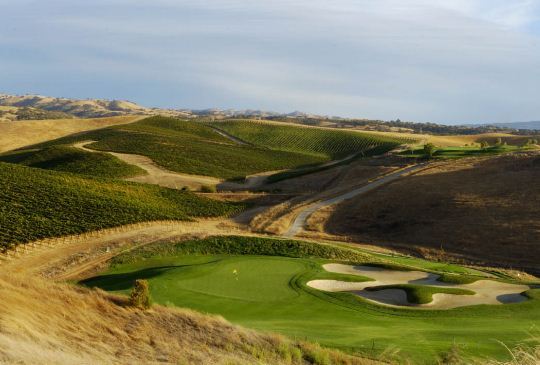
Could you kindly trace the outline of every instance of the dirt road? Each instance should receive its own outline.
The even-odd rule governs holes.
[[[425,168],[426,164],[420,164],[408,167],[386,175],[368,184],[332,198],[328,199],[306,206],[298,215],[289,229],[285,234],[286,237],[294,237],[303,229],[308,219],[313,213],[321,208],[337,204],[361,194],[363,194],[373,190],[383,185],[391,182],[403,176]]]
[[[186,187],[192,189],[199,190],[202,186],[207,185],[213,186],[221,183],[224,181],[213,177],[178,173],[168,170],[158,165],[148,157],[140,155],[111,152],[106,152],[129,164],[142,168],[148,174],[125,179],[130,181],[153,184],[165,187],[179,189]],[[90,149],[86,146],[96,141],[84,141],[72,145],[87,152],[104,152]]]

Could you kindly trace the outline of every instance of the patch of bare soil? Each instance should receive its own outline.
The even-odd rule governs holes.
[[[540,153],[530,152],[480,159],[467,159],[442,163],[436,167],[394,182],[384,188],[339,204],[335,210],[326,212],[328,217],[319,217],[315,224],[322,225],[321,220],[326,219],[325,232],[355,241],[389,245],[417,253],[427,257],[446,256],[497,266],[521,268],[533,272],[540,272],[540,183]]]

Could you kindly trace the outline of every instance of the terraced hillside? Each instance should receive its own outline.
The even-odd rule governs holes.
[[[275,150],[305,153],[329,159],[339,159],[360,152],[367,152],[375,147],[379,147],[378,152],[387,151],[402,143],[412,142],[413,138],[386,137],[387,136],[356,132],[314,128],[302,127],[247,120],[232,120],[221,122],[215,122],[210,125],[224,131],[242,140],[258,146]]]
[[[208,217],[226,215],[241,209],[239,205],[199,197],[191,193],[154,186],[131,183],[110,179],[84,178],[76,175],[47,171],[10,164],[0,163],[0,249],[4,250],[14,245],[24,243],[42,238],[74,234],[143,221],[164,220],[188,220],[192,217]]]
[[[378,152],[384,152],[398,145],[400,140],[375,137],[368,135],[337,131],[315,130],[311,131],[301,127],[285,127],[269,125],[258,133],[268,133],[268,144],[242,144],[218,133],[211,126],[198,122],[162,117],[152,117],[128,125],[116,126],[102,130],[59,139],[34,147],[39,148],[60,144],[67,145],[83,141],[97,141],[87,146],[97,150],[136,154],[147,156],[159,165],[171,171],[229,179],[236,179],[260,172],[297,168],[303,166],[312,166],[379,146]],[[280,138],[284,141],[280,148]],[[260,124],[253,122],[255,128]]]

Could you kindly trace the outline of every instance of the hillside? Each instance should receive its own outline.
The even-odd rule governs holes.
[[[540,251],[540,224],[538,218],[540,211],[540,186],[534,182],[540,178],[540,154],[533,152],[479,159],[467,159],[445,163],[412,176],[397,181],[371,194],[357,197],[338,205],[335,211],[318,213],[320,220],[328,219],[324,229],[333,234],[350,237],[356,241],[395,246],[405,250],[418,252],[427,256],[437,257],[446,255],[489,264],[525,268],[539,273]]]
[[[146,171],[136,166],[125,163],[116,157],[107,153],[87,152],[74,147],[68,146],[57,145],[38,150],[22,151],[18,151],[3,155],[0,155],[0,162],[4,162],[20,164],[26,166],[58,171],[76,173],[90,176],[114,178],[126,178],[146,174]]]
[[[126,115],[153,115],[157,114],[176,117],[191,117],[192,113],[187,110],[182,110],[155,108],[148,108],[127,100],[84,99],[61,98],[36,95],[16,95],[0,94],[0,122],[2,119],[9,120],[50,119],[59,119],[64,114],[63,118],[76,116],[82,118],[112,117]]]
[[[0,163],[0,250],[16,245],[44,238],[75,234],[139,222],[161,220],[189,220],[193,217],[212,217],[230,214],[241,209],[241,205],[213,200],[182,191],[109,179],[85,178],[76,175],[47,171],[10,164]]]
[[[214,127],[224,131],[246,142],[269,149],[318,155],[328,159],[337,159],[362,152],[366,152],[375,147],[382,147],[388,151],[402,143],[407,143],[408,139],[401,139],[397,136],[393,137],[378,136],[367,133],[361,133],[328,129],[309,128],[246,120],[227,120],[211,123]]]
[[[0,153],[35,144],[77,133],[104,128],[111,126],[130,123],[141,117],[138,116],[123,116],[119,117],[84,119],[70,119],[48,120],[30,121],[0,122]]]
[[[368,150],[376,146],[385,147],[383,152],[398,145],[399,139],[336,131],[318,130],[313,131],[300,127],[276,127],[274,133],[276,137],[273,143],[269,137],[265,143],[246,143],[219,133],[210,126],[200,122],[163,117],[152,117],[128,125],[124,125],[64,138],[36,146],[36,148],[61,144],[65,145],[83,141],[97,141],[86,146],[91,149],[142,155],[148,157],[158,165],[175,172],[229,179],[236,179],[260,172],[297,168],[302,166],[321,164],[329,161],[334,158],[338,158]],[[304,136],[295,139],[296,146],[279,141],[300,135]],[[256,122],[244,122],[257,128],[260,124]],[[315,147],[320,144],[321,148]]]
[[[533,130],[540,131],[540,121],[531,121],[527,122],[519,122],[501,123],[497,123],[491,124],[494,126],[498,127],[516,129],[520,129]]]
[[[276,335],[261,334],[232,325],[221,318],[206,316],[192,311],[156,306],[146,312],[127,307],[125,300],[96,291],[48,282],[35,278],[1,275],[0,283],[0,363],[13,364],[132,364],[136,363],[199,364],[207,365],[220,364],[276,364],[323,364],[349,364],[354,365],[371,364],[375,362],[345,355],[336,351],[326,350],[312,344],[295,342]]]
[[[83,118],[108,117],[131,114],[145,114],[149,113],[149,109],[128,101],[92,99],[82,100],[49,97],[37,95],[26,95],[22,96],[8,95],[0,95],[0,106],[16,107],[23,108],[35,108],[47,111],[63,112],[72,115]]]

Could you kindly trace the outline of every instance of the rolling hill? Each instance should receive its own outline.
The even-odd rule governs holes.
[[[397,181],[371,194],[356,197],[339,205],[332,211],[318,213],[321,220],[327,220],[324,226],[325,231],[362,242],[393,246],[430,257],[446,256],[488,264],[527,269],[538,274],[540,258],[540,224],[538,219],[540,204],[539,184],[533,183],[540,178],[540,156],[537,151],[477,159],[467,159],[444,163],[412,176]]]
[[[16,245],[44,238],[76,234],[139,222],[162,220],[189,220],[194,217],[211,217],[227,215],[239,211],[243,205],[213,200],[182,191],[143,184],[131,183],[110,179],[87,178],[76,175],[38,169],[4,163],[0,163],[0,246],[1,251]]]
[[[303,127],[277,126],[248,121],[242,122],[244,126],[257,128],[259,138],[274,130],[274,137],[246,143],[219,133],[211,126],[201,122],[156,116],[133,123],[80,134],[59,139],[32,147],[37,149],[57,145],[68,145],[83,141],[96,141],[86,147],[97,150],[142,155],[148,157],[160,166],[175,172],[229,179],[238,179],[255,173],[318,165],[334,159],[369,151],[376,146],[379,154],[398,146],[401,141],[397,138],[373,136],[369,134],[318,129],[310,130]],[[239,138],[250,138],[240,133]],[[224,128],[229,122],[218,125]]]

